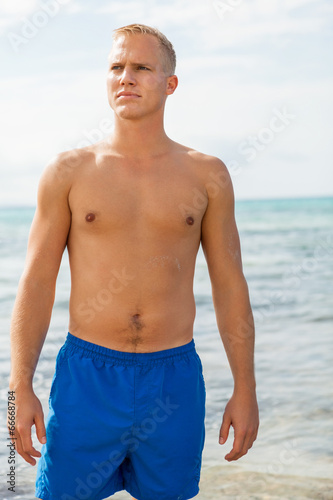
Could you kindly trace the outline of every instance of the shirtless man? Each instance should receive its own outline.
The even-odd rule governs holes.
[[[25,270],[21,279],[14,308],[11,328],[12,360],[10,387],[16,393],[16,450],[27,462],[34,465],[39,456],[36,496],[44,500],[103,499],[124,488],[139,500],[184,500],[197,495],[204,438],[204,416],[205,394],[201,363],[193,343],[195,308],[193,284],[196,256],[201,242],[208,265],[218,326],[234,378],[234,392],[225,409],[219,436],[221,445],[227,440],[230,426],[234,428],[233,448],[225,457],[227,461],[237,460],[248,452],[257,436],[258,420],[253,358],[254,330],[247,286],[242,270],[239,238],[235,222],[232,184],[225,165],[217,158],[205,155],[172,141],[164,131],[163,120],[166,98],[176,90],[175,57],[172,45],[159,31],[139,24],[115,30],[109,61],[107,81],[108,99],[115,116],[115,129],[110,137],[86,148],[61,153],[46,168],[39,185],[37,208],[30,233]],[[56,374],[51,386],[50,409],[45,430],[42,407],[32,388],[33,376],[49,325],[54,300],[56,280],[63,252],[67,244],[71,271],[70,317],[68,337],[57,358]],[[39,442],[43,443],[42,456],[33,446],[30,431],[34,424]]]

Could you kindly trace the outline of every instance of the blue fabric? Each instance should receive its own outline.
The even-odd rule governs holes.
[[[39,460],[36,483],[36,497],[46,500],[101,500],[124,488],[138,500],[185,500],[197,495],[205,433],[204,425],[205,409],[205,388],[200,359],[195,349],[194,341],[179,347],[151,353],[134,353],[115,351],[83,340],[69,334],[57,357],[56,369],[51,388],[47,421],[47,443],[42,448],[42,456]]]

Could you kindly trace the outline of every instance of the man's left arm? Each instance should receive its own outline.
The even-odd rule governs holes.
[[[226,406],[220,431],[220,444],[224,444],[228,437],[230,426],[234,427],[234,437],[233,448],[224,458],[229,461],[236,460],[245,455],[252,446],[257,436],[259,420],[254,369],[254,323],[250,303],[247,284],[243,273],[239,237],[234,214],[234,197],[231,179],[224,163],[216,158],[211,160],[209,171],[209,181],[206,185],[208,204],[202,223],[202,230],[201,243],[207,262],[212,288],[212,294],[218,327],[230,365],[234,380],[234,390],[231,398]]]

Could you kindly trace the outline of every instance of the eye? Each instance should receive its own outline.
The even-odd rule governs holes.
[[[113,65],[112,67],[111,65],[111,70],[117,70],[121,68],[121,66],[117,65]]]
[[[137,68],[141,70],[145,70],[149,71],[149,68],[148,68],[144,66],[140,66]]]

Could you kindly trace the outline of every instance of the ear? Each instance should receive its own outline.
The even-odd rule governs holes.
[[[173,94],[176,89],[178,85],[178,79],[176,75],[171,75],[173,76],[168,77],[167,82],[166,94],[169,95]]]

